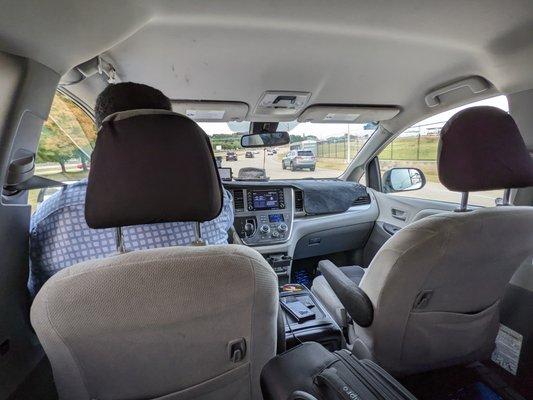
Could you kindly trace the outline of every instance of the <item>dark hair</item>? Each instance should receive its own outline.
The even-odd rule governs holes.
[[[103,120],[108,116],[117,112],[138,109],[153,109],[172,110],[171,101],[161,91],[150,86],[131,82],[126,82],[108,85],[97,97],[94,110],[95,114],[95,121],[97,128],[100,128]]]

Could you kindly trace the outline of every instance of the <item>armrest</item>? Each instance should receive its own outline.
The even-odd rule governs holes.
[[[346,311],[357,324],[362,327],[367,327],[371,325],[373,320],[373,306],[367,294],[356,284],[352,281],[334,264],[328,260],[323,260],[318,263],[318,269],[324,277],[345,308]]]

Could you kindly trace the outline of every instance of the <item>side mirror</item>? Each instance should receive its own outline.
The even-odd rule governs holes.
[[[246,134],[241,137],[241,146],[245,148],[270,147],[287,145],[290,141],[289,132],[273,132],[271,133],[264,133]]]
[[[426,179],[423,172],[416,168],[392,168],[384,173],[383,178],[383,192],[388,193],[411,191],[420,189],[426,185]]]

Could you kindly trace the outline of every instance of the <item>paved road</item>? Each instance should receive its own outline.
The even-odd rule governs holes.
[[[297,171],[283,170],[281,161],[278,157],[278,155],[265,155],[265,168],[267,172],[267,176],[272,179],[300,179],[308,177],[321,178],[331,178],[339,176],[343,171],[321,168],[317,167],[312,173],[310,170],[299,170]],[[231,167],[235,178],[238,174],[239,170],[244,167],[250,167],[263,168],[263,152],[262,151],[253,158],[245,158],[243,154],[238,153],[238,161],[232,161],[226,162],[224,156],[222,164],[223,167]]]
[[[339,176],[345,169],[339,170],[322,168],[317,166],[315,171],[304,170],[298,171],[283,170],[278,155],[265,155],[265,165],[268,177],[272,179],[301,179],[310,177],[317,178],[333,178]],[[458,203],[461,196],[459,193],[449,191],[440,184],[435,182],[427,182],[426,186],[419,190],[411,192],[397,193],[396,195],[402,196],[444,201]],[[225,162],[225,153],[216,153],[223,156],[222,166],[232,168],[233,174],[236,177],[240,168],[249,167],[263,168],[263,152],[261,149],[258,155],[256,153],[254,158],[244,158],[244,152],[238,152],[238,161],[234,162]],[[486,206],[493,206],[495,197],[502,197],[504,191],[489,191],[491,192],[471,193],[469,199],[471,204]],[[59,173],[60,169],[58,164],[53,164],[49,165],[37,165],[37,175],[53,173]],[[82,171],[77,168],[77,163],[67,164],[68,170],[77,172]]]
[[[427,182],[425,186],[421,189],[414,191],[400,193],[396,193],[397,196],[410,197],[432,200],[438,200],[448,202],[459,203],[461,199],[461,194],[457,192],[452,192],[448,190],[442,185],[440,183],[432,182]],[[502,197],[504,191],[500,190],[500,191],[474,192],[469,194],[469,204],[489,207],[495,205],[495,198]]]

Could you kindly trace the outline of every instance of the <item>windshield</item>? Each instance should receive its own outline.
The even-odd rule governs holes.
[[[290,144],[280,147],[252,149],[245,149],[240,146],[240,138],[243,133],[247,133],[249,128],[249,122],[240,123],[198,123],[209,134],[218,164],[224,168],[231,168],[233,179],[293,179],[316,178],[336,178],[344,172],[349,163],[365,143],[376,128],[376,124],[357,124],[335,123],[322,124],[290,122],[286,123],[279,123],[278,131],[288,131],[290,135]]]

